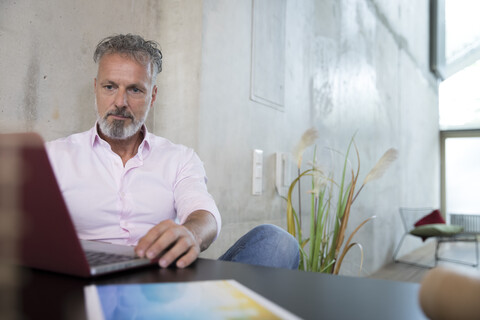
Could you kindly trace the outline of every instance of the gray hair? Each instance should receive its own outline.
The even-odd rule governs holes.
[[[121,35],[116,35],[105,38],[99,42],[94,53],[93,58],[96,63],[106,54],[111,54],[116,53],[125,54],[133,58],[138,62],[142,64],[146,64],[150,63],[152,68],[152,79],[155,81],[157,74],[161,72],[162,68],[162,55],[157,42],[143,39],[140,35],[126,34],[127,35],[119,34]]]

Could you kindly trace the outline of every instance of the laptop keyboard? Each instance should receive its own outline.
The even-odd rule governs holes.
[[[90,266],[96,266],[116,263],[126,261],[134,259],[133,258],[129,256],[114,254],[103,252],[86,251],[85,254],[88,262]]]

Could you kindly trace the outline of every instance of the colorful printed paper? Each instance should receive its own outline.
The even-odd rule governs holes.
[[[237,282],[233,280],[216,280],[214,281],[182,282],[178,283],[159,283],[89,286],[85,287],[87,314],[90,319],[228,319],[299,319],[292,314]]]

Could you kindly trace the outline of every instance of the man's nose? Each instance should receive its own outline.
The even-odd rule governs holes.
[[[127,93],[125,89],[119,88],[116,93],[115,98],[115,103],[116,107],[123,107],[127,106]]]

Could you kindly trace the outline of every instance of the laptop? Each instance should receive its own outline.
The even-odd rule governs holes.
[[[21,265],[39,269],[83,277],[91,277],[156,263],[158,261],[136,257],[133,247],[79,239],[57,182],[45,148],[43,139],[37,133],[15,133],[13,134],[0,134],[0,158],[13,155],[16,159],[11,165],[11,172],[16,171],[18,176],[15,180],[17,192],[12,193],[16,198],[17,210],[19,217],[18,259]],[[0,161],[0,165],[6,165],[5,161]],[[0,184],[5,185],[3,180]]]

